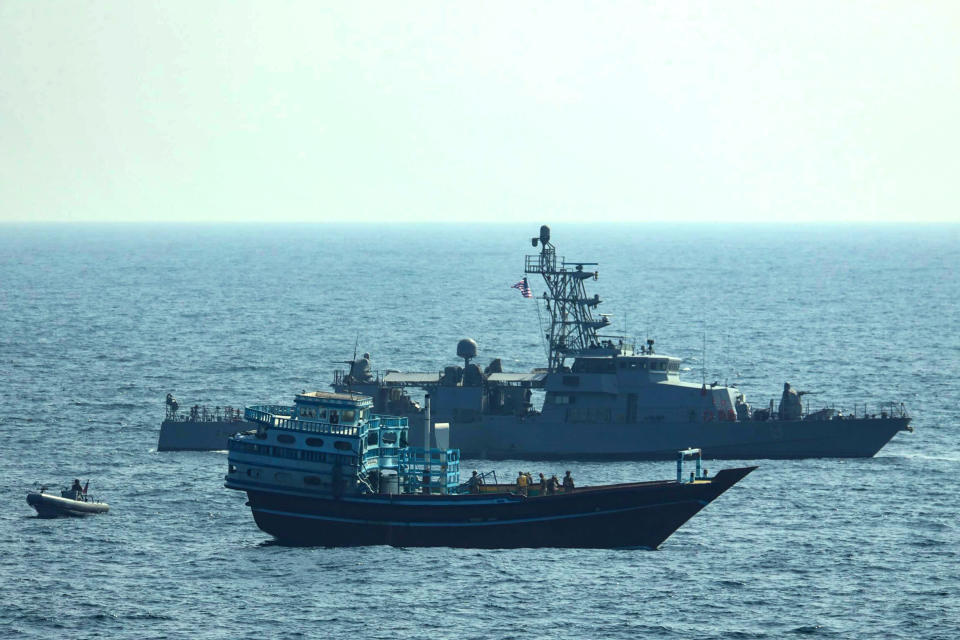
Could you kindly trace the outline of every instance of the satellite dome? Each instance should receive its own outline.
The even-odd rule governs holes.
[[[459,341],[457,345],[457,356],[463,358],[468,359],[476,357],[477,353],[477,344],[473,339],[465,338]]]

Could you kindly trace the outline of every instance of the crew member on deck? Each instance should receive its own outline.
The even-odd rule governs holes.
[[[527,495],[527,491],[528,481],[527,477],[522,471],[518,472],[517,485],[518,493],[525,496]]]
[[[478,471],[474,470],[471,477],[468,481],[469,490],[471,494],[480,494],[480,487],[483,483],[482,477],[478,475]]]
[[[567,470],[563,479],[562,485],[565,492],[572,492],[574,488],[574,481],[572,477],[571,472]]]
[[[556,475],[552,475],[548,482],[548,494],[556,494],[559,488],[560,484],[559,480],[557,479]]]
[[[802,406],[800,396],[802,392],[792,389],[790,383],[784,383],[784,388],[779,409],[779,418],[782,420],[800,420],[802,413]]]
[[[81,499],[83,493],[83,489],[79,479],[75,479],[70,489],[71,497],[75,500]]]

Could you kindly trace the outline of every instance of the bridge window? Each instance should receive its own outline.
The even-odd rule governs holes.
[[[394,445],[397,441],[397,433],[392,431],[382,432],[381,438],[382,442],[387,445]]]
[[[615,373],[616,369],[616,364],[612,359],[604,358],[576,358],[572,367],[572,373]]]
[[[341,414],[341,422],[351,424],[356,420],[356,414],[354,410],[344,410]]]

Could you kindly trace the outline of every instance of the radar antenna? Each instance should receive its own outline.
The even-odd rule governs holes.
[[[561,257],[558,263],[555,247],[550,243],[550,228],[544,224],[540,229],[540,235],[531,239],[533,247],[540,246],[540,254],[525,256],[525,274],[540,274],[545,280],[548,291],[543,294],[545,306],[551,317],[550,327],[547,333],[549,371],[557,371],[563,369],[565,358],[590,353],[596,355],[612,355],[621,351],[608,340],[602,346],[596,330],[610,324],[609,317],[603,315],[595,321],[590,310],[601,303],[599,296],[588,297],[585,288],[585,281],[590,278],[597,279],[596,262],[567,262]],[[594,267],[594,270],[587,270],[583,267]]]

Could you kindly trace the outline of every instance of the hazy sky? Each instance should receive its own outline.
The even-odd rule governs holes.
[[[3,0],[0,4],[0,221],[523,221],[960,221],[960,2],[582,2],[340,2],[82,1]]]

